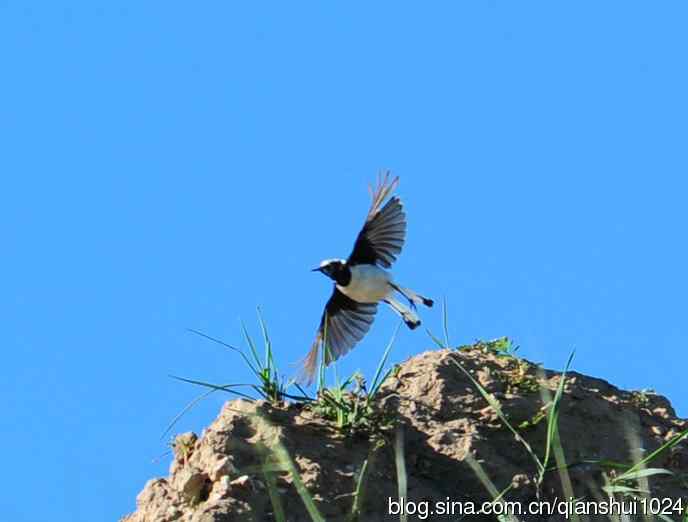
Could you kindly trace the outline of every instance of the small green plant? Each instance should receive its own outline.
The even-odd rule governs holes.
[[[651,389],[643,389],[641,390],[636,390],[631,392],[631,398],[630,400],[632,404],[639,408],[648,407],[651,401],[649,396],[655,394],[655,391]]]
[[[318,380],[318,391],[316,399],[310,404],[310,408],[320,416],[336,423],[337,428],[343,431],[364,430],[371,432],[380,431],[388,428],[391,422],[377,407],[375,400],[381,386],[395,371],[396,367],[385,369],[388,358],[399,330],[400,325],[398,325],[382,356],[369,388],[361,374],[357,372],[343,381],[339,381],[336,368],[336,363],[332,364],[335,382],[332,387],[325,387],[325,360],[329,360],[327,354],[329,347],[326,341],[327,335],[325,330],[323,347],[326,353],[320,364]]]
[[[287,380],[281,376],[275,363],[272,345],[265,322],[259,308],[257,308],[258,320],[263,340],[263,356],[260,356],[255,342],[248,332],[245,324],[241,321],[241,331],[248,348],[248,352],[227,343],[197,330],[189,329],[190,332],[239,354],[244,363],[256,377],[257,383],[243,383],[217,384],[171,375],[172,379],[203,387],[206,391],[189,402],[173,419],[163,433],[163,437],[170,432],[179,419],[201,401],[213,393],[219,391],[229,393],[248,400],[263,399],[272,404],[277,405],[288,399],[306,402],[312,400],[300,386],[292,380]],[[290,394],[287,390],[293,385],[298,389],[299,395]],[[257,396],[251,396],[249,392],[254,392]]]
[[[337,428],[341,430],[347,430],[359,427],[370,417],[370,412],[365,410],[365,384],[360,374],[356,373],[343,381],[328,388],[324,387],[319,390],[316,400],[311,405],[311,409],[321,417],[336,423]]]
[[[528,373],[531,367],[529,363],[523,359],[515,358],[511,369],[505,371],[502,378],[508,392],[513,393],[519,391],[530,393],[538,391],[540,386],[536,377],[532,374]]]
[[[197,438],[194,434],[184,434],[177,436],[171,445],[174,451],[176,459],[181,461],[185,465],[187,464],[189,458],[193,452]]]
[[[253,399],[248,394],[238,392],[232,388],[246,387],[257,393],[259,397],[273,404],[277,404],[287,399],[303,401],[311,400],[301,388],[292,380],[287,381],[279,372],[275,363],[272,345],[265,322],[258,307],[257,314],[263,340],[263,357],[259,355],[256,344],[248,332],[245,324],[241,321],[241,331],[249,350],[248,354],[241,349],[199,331],[191,329],[188,331],[214,342],[239,354],[246,365],[256,377],[258,384],[242,384],[218,385],[172,376],[177,379],[194,384],[211,388],[211,391],[227,391],[246,398]],[[291,385],[295,385],[301,394],[297,396],[287,393],[287,390]]]
[[[477,350],[483,353],[492,353],[498,356],[509,357],[516,357],[516,353],[520,347],[514,344],[510,338],[504,336],[489,341],[477,340],[474,344],[461,346],[457,350]]]

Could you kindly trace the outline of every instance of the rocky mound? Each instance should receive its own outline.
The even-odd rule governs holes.
[[[459,520],[458,511],[453,516],[428,513],[425,517],[418,506],[438,506],[440,502],[491,501],[487,480],[500,492],[511,485],[503,499],[522,503],[565,498],[568,483],[575,497],[589,500],[602,499],[603,477],[623,473],[614,463],[634,463],[688,428],[688,422],[677,418],[667,398],[648,392],[627,392],[602,380],[572,372],[567,374],[559,414],[559,435],[567,468],[565,473],[549,469],[539,484],[536,465],[523,440],[540,459],[545,453],[547,434],[547,410],[562,376],[522,360],[478,349],[430,351],[406,361],[387,380],[376,399],[379,425],[344,433],[305,404],[271,405],[261,401],[234,400],[226,403],[219,416],[198,439],[193,433],[177,436],[169,477],[150,480],[137,498],[137,511],[123,520],[127,522],[277,520],[271,496],[278,497],[286,521],[313,521],[299,493],[295,475],[281,469],[265,473],[264,463],[275,465],[274,449],[278,441],[291,457],[301,480],[324,520],[399,521],[399,514],[388,514],[390,500],[399,500],[396,448],[403,448],[408,500],[416,502],[417,513],[408,520]],[[688,501],[688,442],[684,440],[658,456],[649,466],[673,472],[648,476],[626,486],[648,490],[651,498]],[[456,362],[460,363],[500,404],[502,411],[524,440],[512,433]],[[520,514],[517,520],[564,520],[563,514]],[[494,515],[476,515],[469,520],[495,520]],[[675,512],[670,519],[681,519]]]

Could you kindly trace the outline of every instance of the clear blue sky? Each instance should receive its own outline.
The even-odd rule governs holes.
[[[1,340],[4,361],[1,388],[3,467],[0,498],[4,519],[19,522],[113,520],[134,508],[134,499],[148,478],[166,474],[169,458],[150,462],[167,448],[159,437],[170,419],[199,390],[168,378],[168,373],[223,383],[250,379],[235,356],[184,331],[194,327],[238,345],[240,316],[256,335],[255,306],[262,306],[285,373],[308,350],[330,288],[328,281],[308,270],[324,257],[346,257],[369,204],[366,186],[382,167],[398,173],[409,220],[408,241],[394,273],[399,281],[449,304],[451,339],[457,343],[508,335],[522,346],[522,355],[558,369],[576,347],[575,369],[632,389],[653,388],[671,398],[681,415],[688,415],[686,388],[686,279],[687,101],[685,3],[597,2],[566,4],[546,2],[320,3],[150,2],[24,2],[0,1],[0,128]],[[370,335],[339,365],[343,373],[360,368],[369,376],[398,320],[383,308]],[[402,330],[392,358],[397,361],[432,347],[424,332]],[[200,430],[216,415],[223,397],[206,401],[180,423],[177,430]],[[441,310],[422,311],[426,326],[440,331]]]

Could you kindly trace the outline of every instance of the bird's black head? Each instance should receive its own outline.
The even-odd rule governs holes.
[[[313,271],[318,271],[327,276],[341,286],[345,286],[351,281],[351,273],[349,268],[346,264],[346,261],[339,259],[329,259],[321,262],[318,268],[313,269]]]

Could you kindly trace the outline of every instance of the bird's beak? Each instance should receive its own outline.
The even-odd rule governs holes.
[[[322,267],[318,267],[311,270],[313,272],[318,272],[322,271]]]

